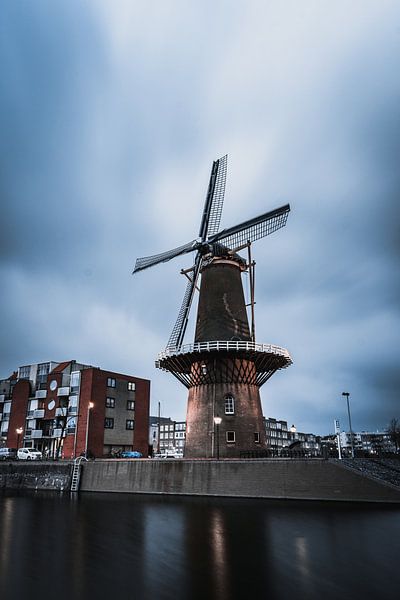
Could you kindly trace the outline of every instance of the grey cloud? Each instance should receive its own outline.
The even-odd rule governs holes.
[[[73,358],[152,378],[153,400],[162,400],[164,414],[184,418],[186,390],[153,367],[153,359],[167,341],[186,286],[178,270],[190,265],[190,257],[163,265],[135,277],[129,275],[137,256],[159,252],[196,237],[211,161],[227,151],[230,155],[223,223],[224,227],[289,201],[293,208],[286,228],[253,246],[257,267],[257,332],[259,340],[288,346],[296,364],[277,375],[263,388],[265,414],[294,421],[306,430],[324,433],[332,429],[333,418],[341,416],[340,393],[345,386],[354,396],[355,426],[375,429],[395,415],[397,352],[392,332],[398,324],[399,186],[399,84],[397,76],[400,38],[394,24],[400,13],[394,2],[379,11],[373,3],[353,4],[344,23],[340,6],[285,9],[282,3],[252,3],[250,8],[206,4],[196,8],[183,5],[178,15],[167,2],[156,16],[137,4],[109,8],[107,3],[5,3],[1,41],[2,71],[0,165],[3,218],[0,265],[4,292],[1,299],[2,375],[20,364],[37,360]]]

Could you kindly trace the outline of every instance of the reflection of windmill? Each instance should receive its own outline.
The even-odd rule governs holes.
[[[134,273],[183,254],[196,251],[194,267],[182,271],[189,279],[180,311],[165,351],[160,354],[156,366],[170,372],[189,389],[185,457],[214,456],[214,417],[221,416],[220,437],[221,456],[238,456],[241,451],[256,450],[265,447],[265,438],[259,388],[276,370],[289,366],[292,362],[289,354],[285,349],[270,345],[256,343],[254,337],[254,264],[251,259],[250,250],[251,243],[272,233],[286,224],[290,206],[286,205],[228,229],[218,231],[222,212],[225,187],[227,156],[213,162],[213,165],[198,238],[173,250],[149,257],[137,259]],[[201,283],[194,344],[183,345],[190,309],[200,273]],[[251,331],[249,327],[240,273],[248,269],[250,274],[252,318]],[[236,253],[248,247],[249,258],[248,263]]]

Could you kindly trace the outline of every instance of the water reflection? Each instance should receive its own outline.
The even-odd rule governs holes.
[[[103,494],[85,494],[75,497],[46,494],[7,494],[0,495],[0,598],[8,600],[27,598],[87,599],[93,596],[141,600],[154,599],[194,600],[198,599],[223,600],[257,598],[340,599],[376,596],[383,599],[396,597],[400,581],[397,567],[398,541],[400,537],[400,521],[396,508],[318,503],[286,503],[244,500],[186,498]]]

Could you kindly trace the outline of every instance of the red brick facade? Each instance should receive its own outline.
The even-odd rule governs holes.
[[[21,379],[15,384],[12,397],[6,445],[10,447],[17,447],[17,436],[16,429],[21,427],[23,431],[19,438],[19,447],[32,444],[39,449],[55,457],[61,437],[56,438],[55,429],[63,429],[64,434],[61,457],[70,459],[80,455],[87,448],[96,457],[101,457],[110,452],[112,448],[133,449],[142,452],[143,456],[147,456],[148,452],[150,393],[150,381],[132,376],[106,371],[93,367],[86,367],[70,361],[61,364],[48,374],[46,388],[41,392],[45,397],[36,399],[38,408],[44,410],[44,417],[35,421],[37,429],[42,429],[42,437],[26,435],[27,420],[30,401],[35,399],[36,389],[32,382],[26,379]],[[120,426],[110,433],[105,428],[106,398],[114,395],[116,400],[114,413]],[[67,384],[72,372],[80,371],[80,383],[79,392],[74,393]],[[68,400],[75,395],[79,397],[77,409],[67,414]],[[126,406],[130,398],[134,398],[134,409]],[[109,377],[113,380],[115,387],[110,389],[107,385]],[[57,415],[57,410],[62,405],[65,412]],[[134,429],[128,428],[128,420],[133,421]],[[106,431],[113,441],[105,442]],[[134,384],[134,391],[129,391],[128,383]],[[54,380],[58,384],[51,390],[50,385]],[[89,403],[94,404],[89,410]]]
[[[17,448],[17,442],[20,447],[23,445],[22,442],[25,432],[26,418],[28,403],[31,387],[29,381],[21,380],[15,384],[13,392],[11,412],[10,415],[7,439],[7,446],[13,448]],[[22,433],[19,437],[15,429],[22,428]]]

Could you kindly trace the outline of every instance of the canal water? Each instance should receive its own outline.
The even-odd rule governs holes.
[[[5,600],[87,599],[136,600],[258,599],[353,600],[375,598],[382,600],[400,598],[400,511],[398,506],[309,502],[283,502],[259,500],[151,496],[112,494],[82,494],[72,497],[68,494],[3,492],[0,496],[0,599]]]

